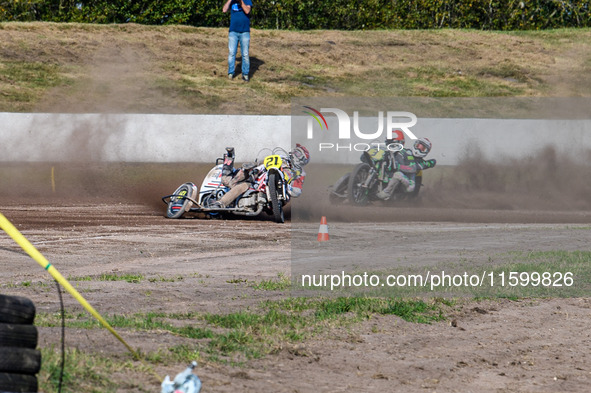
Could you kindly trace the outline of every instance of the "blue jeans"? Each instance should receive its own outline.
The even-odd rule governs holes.
[[[238,43],[240,43],[242,62],[241,68],[242,68],[242,76],[248,76],[250,67],[249,53],[250,33],[246,32],[241,33],[230,31],[229,34],[229,42],[228,46],[229,50],[228,61],[228,74],[234,74],[235,70],[235,62],[237,51]]]

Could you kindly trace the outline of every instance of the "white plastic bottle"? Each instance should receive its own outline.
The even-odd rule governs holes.
[[[193,372],[197,365],[197,362],[193,361],[184,371],[176,375],[176,376],[172,382],[167,374],[161,386],[162,388],[161,393],[199,393],[201,389],[202,384],[200,380]]]

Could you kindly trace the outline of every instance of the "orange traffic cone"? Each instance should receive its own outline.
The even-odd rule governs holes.
[[[319,242],[324,241],[328,241],[329,239],[327,220],[325,216],[322,216],[318,234],[318,240]]]

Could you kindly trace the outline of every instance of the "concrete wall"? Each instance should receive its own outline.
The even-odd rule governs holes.
[[[129,114],[36,114],[0,113],[0,161],[47,161],[51,162],[90,160],[140,162],[212,162],[223,153],[225,146],[235,146],[239,162],[253,160],[261,149],[279,146],[288,149],[292,146],[291,129],[304,130],[308,118],[294,119],[293,125],[289,116],[195,115]],[[521,157],[551,144],[560,151],[577,153],[591,149],[591,120],[526,120],[496,119],[420,119],[411,129],[416,135],[429,137],[434,146],[430,157],[437,158],[440,164],[454,165],[471,149],[478,147],[484,155],[492,158]],[[334,140],[334,134],[316,132],[313,140],[306,140],[305,132],[294,132],[294,140],[308,146],[315,162],[358,163],[360,152],[334,151],[318,152],[318,142]],[[328,117],[329,129],[335,129],[335,117]],[[364,141],[351,139],[352,144]]]
[[[416,135],[427,136],[433,143],[432,156],[443,164],[454,164],[469,152],[474,153],[477,148],[488,159],[502,161],[508,158],[527,157],[548,146],[552,146],[562,154],[576,154],[585,155],[591,148],[591,120],[583,120],[480,119],[479,119],[426,119],[415,126]]]
[[[235,146],[239,161],[253,160],[261,148],[279,146],[290,149],[290,116],[253,116],[197,115],[129,114],[34,114],[0,113],[0,161],[50,161],[90,160],[136,162],[212,162],[223,153],[226,146]]]

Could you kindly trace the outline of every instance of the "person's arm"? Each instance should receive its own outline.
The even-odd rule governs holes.
[[[241,4],[241,6],[243,10],[246,15],[250,14],[251,9],[251,5],[246,5],[244,1],[245,0],[239,0]]]
[[[436,159],[432,159],[428,160],[419,160],[417,163],[417,165],[420,171],[421,170],[428,169],[434,167],[436,164]]]
[[[230,6],[233,0],[227,0],[227,1],[224,5],[222,10],[224,14],[225,13],[229,11],[228,10],[230,9]]]
[[[291,196],[295,198],[299,197],[301,195],[304,181],[305,179],[305,175],[304,173],[295,179],[294,179],[291,184],[292,187],[291,192]]]

